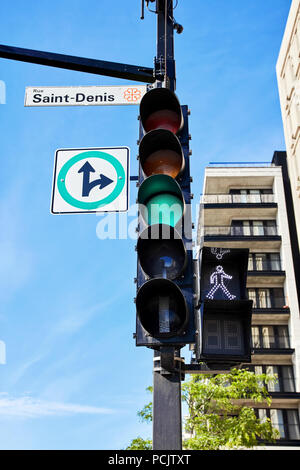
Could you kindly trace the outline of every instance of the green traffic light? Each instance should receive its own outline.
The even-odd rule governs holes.
[[[173,178],[168,175],[158,174],[160,175],[152,175],[145,180],[140,187],[138,195],[138,202],[140,206],[140,211],[143,218],[147,225],[160,224],[165,224],[174,227],[179,223],[183,216],[184,212],[184,200],[182,192],[177,182]]]
[[[149,225],[158,224],[165,224],[169,225],[173,227],[179,222],[182,217],[183,213],[183,204],[181,200],[176,196],[172,194],[165,193],[156,195],[148,200],[146,204],[147,212],[147,222]]]

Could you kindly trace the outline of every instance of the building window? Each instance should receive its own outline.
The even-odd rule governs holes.
[[[231,227],[231,235],[236,236],[270,236],[277,235],[277,229],[275,220],[233,220]]]
[[[247,291],[249,300],[253,300],[253,309],[280,308],[286,308],[286,303],[284,294],[284,290],[281,288],[248,288]]]
[[[249,253],[248,271],[280,271],[281,269],[280,253]]]
[[[274,202],[273,192],[271,188],[265,189],[231,189],[229,193],[232,197],[232,202],[237,203],[263,203]]]
[[[293,367],[288,365],[250,365],[246,367],[246,368],[258,375],[261,374],[268,374],[277,376],[277,382],[270,382],[267,386],[269,392],[295,392],[295,382],[293,370]]]
[[[258,349],[290,349],[288,327],[286,326],[278,325],[274,326],[270,325],[266,325],[262,326],[252,326],[252,347]]]
[[[298,410],[294,409],[287,410],[281,409],[258,409],[257,414],[261,421],[263,421],[267,418],[270,419],[274,427],[278,430],[280,435],[280,439],[289,440],[300,440],[299,417]]]
[[[283,411],[279,409],[271,409],[270,411],[269,409],[270,415],[271,416],[269,416],[274,427],[279,431],[280,437],[282,439],[286,437],[284,422],[284,418]]]
[[[230,189],[230,194],[273,194],[273,192],[272,188],[268,188],[264,189]]]

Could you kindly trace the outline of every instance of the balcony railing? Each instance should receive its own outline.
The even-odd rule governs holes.
[[[257,225],[259,226],[203,226],[203,235],[206,236],[233,236],[231,237],[238,236],[249,236],[253,237],[258,236],[274,236],[278,235],[278,231],[276,226],[263,226]]]
[[[201,195],[201,203],[206,204],[252,204],[271,203],[275,202],[274,198],[274,194],[217,194],[215,195]]]
[[[209,162],[209,167],[275,167],[276,165],[272,163],[268,162],[255,162],[251,161],[253,162]]]

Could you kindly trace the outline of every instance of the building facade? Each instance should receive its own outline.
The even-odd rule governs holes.
[[[293,0],[291,6],[283,38],[276,67],[280,102],[286,147],[288,171],[291,183],[291,190],[294,208],[298,239],[300,242],[300,100],[300,0]]]
[[[291,221],[288,216],[286,197],[286,182],[283,177],[283,165],[274,163],[260,164],[226,165],[216,164],[206,168],[203,193],[200,206],[197,233],[197,248],[200,252],[202,246],[228,248],[249,248],[247,283],[248,298],[253,300],[252,325],[251,364],[246,366],[258,373],[265,372],[277,374],[279,382],[269,388],[272,399],[271,408],[261,406],[256,412],[262,419],[267,415],[279,430],[281,438],[277,445],[295,445],[300,448],[300,426],[299,422],[300,400],[300,329],[299,300],[297,290],[297,278],[294,267],[295,261],[290,234]],[[284,162],[284,151],[279,155]]]

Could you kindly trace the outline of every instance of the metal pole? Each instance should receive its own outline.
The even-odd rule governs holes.
[[[173,4],[173,0],[157,0],[156,4],[157,14],[157,51],[156,64],[160,69],[161,75],[164,79],[164,86],[174,91],[176,87],[175,64],[174,55],[174,37]]]
[[[182,450],[182,426],[181,403],[181,384],[180,361],[175,361],[175,357],[179,355],[180,351],[177,351],[173,348],[161,348],[161,350],[154,352],[153,389],[153,450]],[[160,69],[158,75],[163,78],[164,83],[163,86],[169,88],[174,91],[176,87],[175,65],[174,56],[173,21],[173,0],[156,0],[157,22],[157,46],[156,69]]]
[[[153,450],[182,450],[182,425],[181,402],[181,363],[179,358],[178,362],[174,360],[178,352],[174,352],[174,348],[173,351],[167,352],[163,351],[154,353],[153,391]],[[164,364],[167,368],[169,364],[171,370],[164,369]]]

